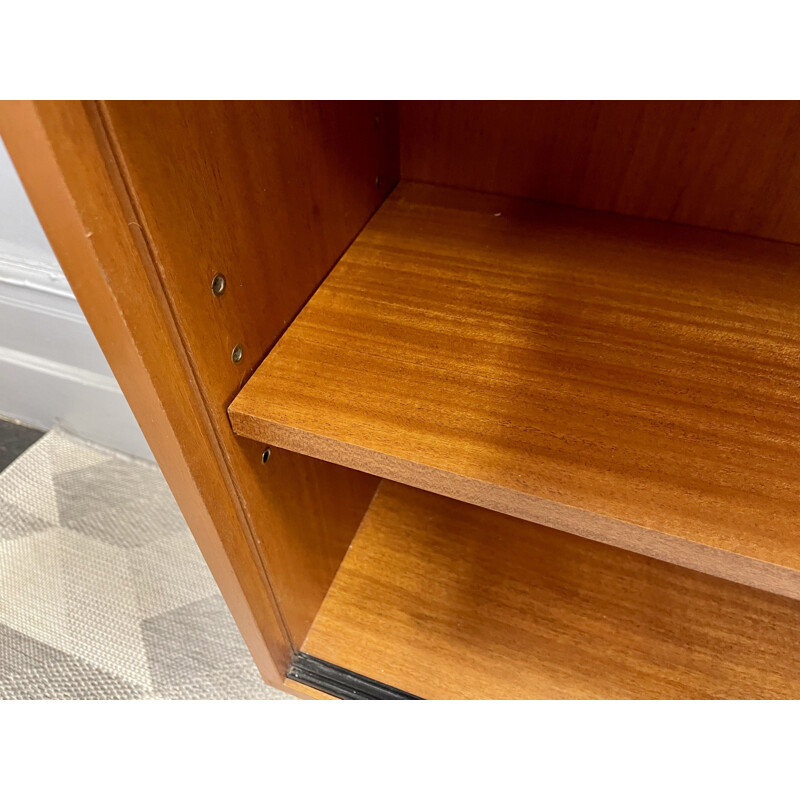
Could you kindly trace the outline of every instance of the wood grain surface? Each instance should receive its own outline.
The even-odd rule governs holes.
[[[139,227],[130,224],[132,213],[113,175],[113,158],[105,149],[93,104],[51,101],[5,102],[0,107],[0,132],[48,238],[158,463],[265,681],[281,688],[292,649],[283,620],[249,535],[248,526],[210,426],[206,404],[194,378],[161,285],[144,248]]]
[[[218,446],[231,473],[231,488],[242,504],[295,645],[302,641],[378,484],[372,477],[274,448],[268,465],[261,462],[262,446],[233,436],[226,414],[229,402],[388,193],[398,177],[395,105],[381,102],[107,102],[101,106],[105,127],[133,206],[130,224],[142,232],[209,414]],[[212,278],[219,272],[226,277],[225,291],[220,297],[211,293]],[[235,364],[231,357],[234,346],[242,345],[243,358]]]
[[[800,101],[400,101],[402,175],[403,179],[537,199],[796,242],[800,242]]]
[[[522,699],[797,698],[800,694],[800,603],[400,485],[383,482],[303,646],[305,652],[428,699]]]
[[[236,432],[259,440],[788,596],[800,598],[800,247],[674,225],[401,182],[235,400],[229,411]]]
[[[338,698],[314,688],[287,678],[284,682],[283,689],[289,693],[301,699],[326,700],[337,700]]]

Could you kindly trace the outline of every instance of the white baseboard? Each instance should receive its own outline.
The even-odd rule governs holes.
[[[0,414],[46,429],[58,424],[73,433],[96,443],[140,457],[153,459],[137,423],[58,265],[33,258],[0,242]]]

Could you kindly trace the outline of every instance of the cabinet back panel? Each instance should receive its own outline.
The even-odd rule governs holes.
[[[404,179],[535,199],[746,234],[796,243],[800,242],[800,101],[404,101],[400,102],[401,172]]]
[[[105,123],[153,257],[243,505],[294,642],[301,643],[377,486],[377,478],[274,448],[268,464],[260,462],[264,445],[235,438],[226,415],[227,406],[397,180],[396,108],[392,103],[254,102],[110,102],[103,105]],[[212,279],[217,272],[225,274],[226,288],[219,298],[211,292]],[[237,344],[243,347],[242,359],[235,364],[230,355]]]

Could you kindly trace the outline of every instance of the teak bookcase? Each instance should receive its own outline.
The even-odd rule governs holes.
[[[9,102],[2,107],[2,133],[43,225],[266,681],[308,696],[459,698],[795,698],[800,696],[800,102]]]

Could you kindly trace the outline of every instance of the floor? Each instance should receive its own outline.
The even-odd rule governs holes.
[[[0,418],[0,472],[11,463],[25,450],[40,438],[44,432],[21,424]]]
[[[293,699],[264,684],[157,466],[100,449],[56,429],[46,434],[0,419],[0,699]]]

